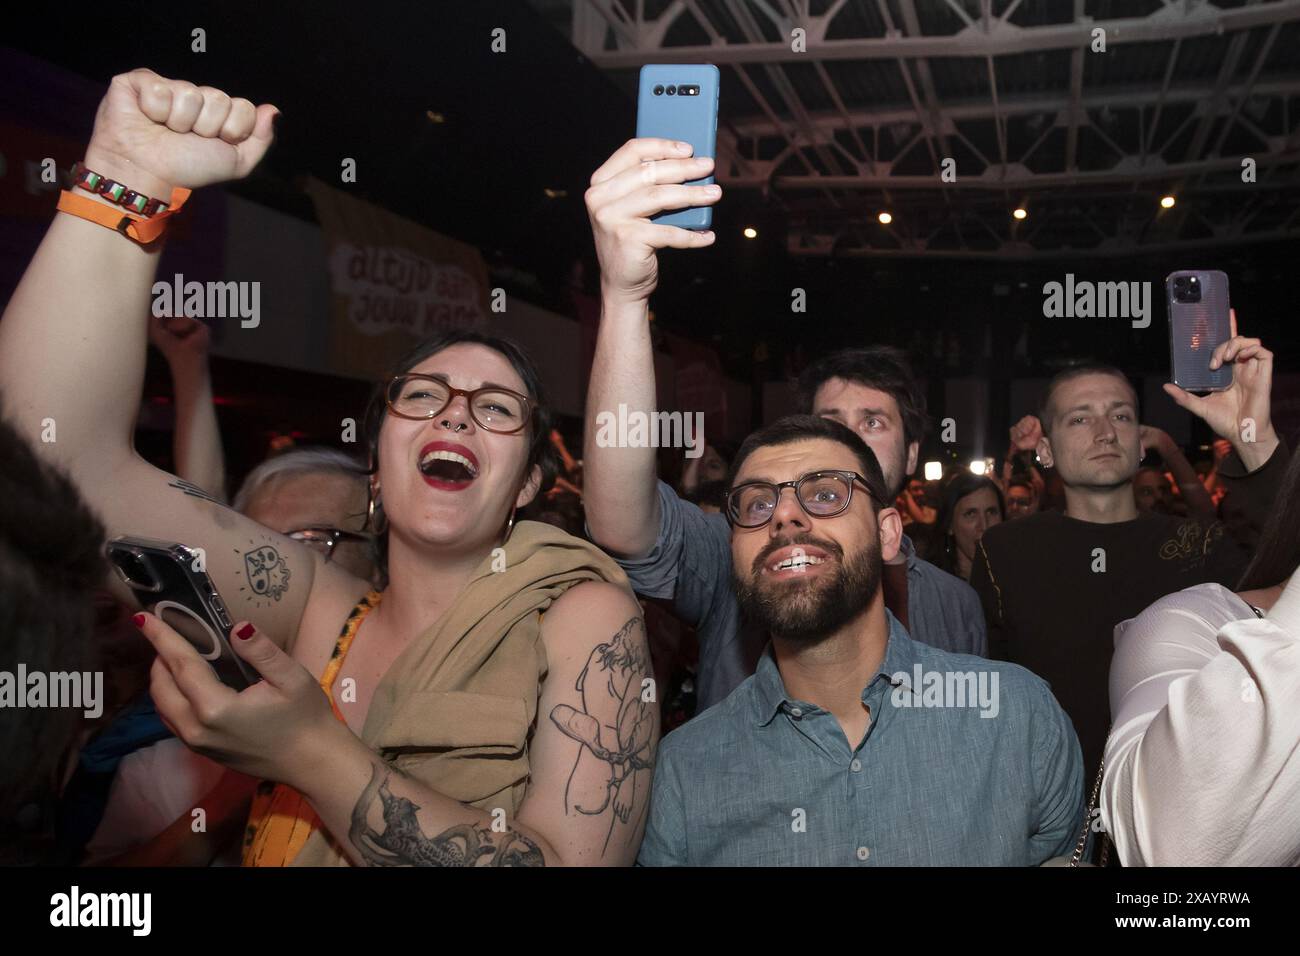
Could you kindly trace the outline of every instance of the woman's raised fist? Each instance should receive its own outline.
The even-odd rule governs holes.
[[[193,188],[246,177],[263,157],[273,140],[273,121],[280,111],[269,103],[258,106],[243,98],[233,98],[216,88],[195,86],[187,81],[164,78],[143,67],[114,77],[97,111],[93,135],[86,154],[86,166],[152,198],[169,199],[171,187]]]

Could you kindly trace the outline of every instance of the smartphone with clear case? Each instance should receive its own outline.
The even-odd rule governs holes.
[[[123,535],[106,543],[106,553],[117,575],[135,595],[143,607],[180,633],[209,664],[222,682],[236,690],[242,690],[262,678],[235,654],[227,637],[233,624],[212,580],[203,568],[203,553],[178,543]]]
[[[1211,371],[1209,364],[1216,348],[1231,337],[1231,327],[1228,278],[1224,272],[1209,270],[1182,270],[1170,274],[1165,281],[1170,333],[1171,370],[1173,383],[1190,392],[1214,392],[1226,390],[1232,383],[1233,371],[1230,363]]]

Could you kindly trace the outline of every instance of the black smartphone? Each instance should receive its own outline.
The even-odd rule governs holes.
[[[1173,383],[1190,392],[1216,392],[1225,390],[1232,385],[1233,371],[1230,363],[1211,371],[1209,364],[1215,349],[1231,337],[1231,328],[1228,278],[1223,271],[1184,270],[1172,273],[1165,280],[1170,333],[1171,371]]]
[[[202,553],[178,543],[122,535],[107,542],[106,553],[117,574],[134,593],[143,606],[181,634],[208,662],[220,680],[232,689],[241,690],[260,680],[260,676],[234,653],[227,636],[233,624],[212,580],[204,568]]]

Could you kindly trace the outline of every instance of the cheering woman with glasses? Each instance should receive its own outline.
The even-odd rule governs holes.
[[[596,548],[548,526],[513,519],[553,475],[550,423],[536,373],[526,356],[508,342],[472,333],[450,333],[415,350],[381,389],[367,416],[370,456],[368,533],[376,534],[390,584],[379,594],[306,542],[272,533],[137,457],[131,446],[132,420],[144,368],[147,304],[168,219],[196,187],[247,177],[270,146],[276,109],[141,70],[115,77],[99,109],[91,141],[55,218],[0,322],[0,377],[9,416],[46,458],[65,469],[114,534],[136,534],[204,548],[207,570],[235,621],[230,643],[263,680],[239,693],[221,684],[189,643],[151,614],[136,619],[158,652],[150,688],[161,716],[190,747],[261,780],[245,840],[246,864],[474,865],[627,864],[634,860],[643,830],[658,722],[641,614],[617,566]]]

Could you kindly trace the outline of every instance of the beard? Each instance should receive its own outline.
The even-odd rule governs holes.
[[[789,540],[774,542],[762,551],[747,574],[734,571],[733,578],[742,618],[779,639],[796,645],[812,646],[829,637],[860,614],[874,601],[881,584],[882,568],[879,542],[874,537],[860,550],[845,560],[843,550],[833,543],[802,535]],[[836,570],[808,579],[796,579],[774,582],[762,580],[762,569],[768,557],[777,550],[792,545],[812,545],[839,559]]]

